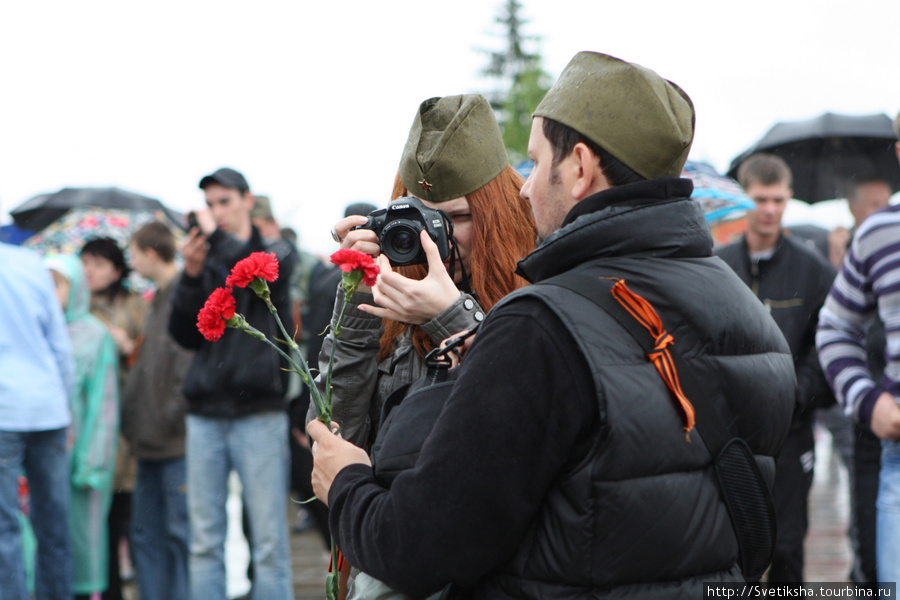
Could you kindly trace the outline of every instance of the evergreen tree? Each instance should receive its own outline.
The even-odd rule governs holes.
[[[519,0],[505,0],[498,15],[493,20],[502,27],[505,46],[501,51],[485,51],[489,56],[488,65],[482,70],[482,74],[498,81],[494,91],[485,94],[497,113],[505,145],[512,165],[525,159],[531,124],[531,114],[550,87],[550,77],[541,67],[542,58],[539,51],[529,52],[526,47],[537,46],[540,40],[538,36],[523,34],[523,27],[529,22],[521,17],[523,5]]]

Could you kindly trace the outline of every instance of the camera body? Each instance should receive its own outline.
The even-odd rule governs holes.
[[[427,263],[427,258],[419,237],[421,231],[425,230],[438,247],[441,259],[446,260],[450,255],[450,240],[452,236],[452,221],[443,211],[426,207],[420,199],[409,196],[399,198],[393,201],[385,208],[376,210],[369,214],[367,223],[352,229],[370,229],[374,231],[379,240],[382,253],[386,255],[393,266],[398,266]]]

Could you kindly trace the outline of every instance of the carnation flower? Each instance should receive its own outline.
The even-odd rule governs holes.
[[[302,360],[298,363],[295,357],[299,355],[299,346],[285,328],[272,301],[266,281],[272,282],[277,279],[279,267],[275,253],[255,252],[235,265],[226,280],[227,287],[214,290],[198,314],[197,326],[205,338],[212,342],[218,341],[227,327],[239,329],[265,343],[283,357],[290,366],[290,371],[298,374],[310,392],[311,400],[321,421],[330,427],[331,421],[331,377],[334,359],[333,351],[324,373],[326,380],[324,396],[313,382],[313,375],[307,363]],[[263,333],[250,325],[241,314],[236,313],[236,303],[232,293],[232,287],[249,288],[266,303],[284,337],[275,340],[288,347],[290,354],[286,352]],[[379,269],[371,256],[355,250],[343,249],[332,255],[331,261],[343,271],[342,283],[347,299],[356,290],[362,280],[369,286],[376,284]],[[332,557],[330,573],[327,579],[327,599],[336,598],[338,593],[338,578],[340,573],[339,552],[332,538]],[[345,302],[340,313],[330,325],[336,342],[347,305]]]
[[[198,314],[197,328],[207,341],[218,341],[224,333],[227,324],[226,322],[234,317],[236,304],[230,288],[217,288],[211,294]]]
[[[274,253],[256,252],[251,254],[246,258],[235,264],[226,280],[226,285],[230,287],[247,287],[256,277],[273,283],[278,277],[279,264]]]
[[[350,273],[357,271],[362,273],[362,282],[369,287],[375,285],[380,270],[371,256],[362,252],[350,249],[340,249],[331,255],[331,262],[337,265],[340,269],[346,273]]]

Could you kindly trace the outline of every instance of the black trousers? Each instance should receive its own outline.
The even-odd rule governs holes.
[[[813,479],[814,443],[812,423],[808,422],[790,432],[779,456],[776,460],[776,472],[773,493],[777,527],[776,546],[768,577],[769,583],[803,583],[804,541],[808,528],[808,498]]]

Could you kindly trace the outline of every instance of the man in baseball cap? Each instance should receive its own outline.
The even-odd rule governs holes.
[[[278,279],[269,284],[271,299],[287,331],[294,330],[289,287],[296,259],[293,247],[284,240],[266,240],[250,218],[256,201],[243,174],[230,168],[221,168],[199,180],[206,207],[195,212],[198,226],[191,228],[182,251],[185,265],[173,291],[169,331],[179,345],[196,352],[181,388],[187,400],[186,437],[187,497],[191,534],[189,577],[192,598],[227,600],[224,557],[227,475],[235,469],[245,490],[242,497],[249,524],[249,539],[254,576],[252,598],[293,599],[287,516],[284,508],[288,490],[288,416],[285,409],[288,386],[287,362],[273,350],[237,330],[228,329],[216,343],[204,339],[197,327],[197,315],[212,291],[225,286],[226,277],[237,262],[256,252],[274,253],[279,263]],[[282,335],[267,306],[248,288],[233,288],[236,310],[270,339]]]
[[[691,598],[704,596],[704,582],[743,581],[736,534],[716,482],[712,458],[695,426],[698,412],[670,367],[672,342],[703,386],[702,395],[747,443],[770,484],[774,473],[774,458],[787,432],[794,403],[793,363],[786,342],[764,307],[719,259],[712,257],[712,240],[700,207],[690,199],[692,183],[679,177],[694,135],[694,109],[686,92],[649,69],[605,54],[584,51],[575,56],[534,113],[528,156],[536,163],[521,193],[531,204],[543,244],[519,263],[518,273],[535,284],[512,293],[490,311],[462,362],[453,390],[411,470],[398,475],[388,490],[379,485],[364,453],[313,421],[307,428],[315,443],[314,489],[330,505],[332,533],[350,563],[413,597],[424,597],[451,584],[461,596],[492,598],[551,598],[582,597]],[[596,285],[610,301],[639,307],[640,322],[622,309],[656,348],[649,355],[620,320],[594,302]]]

